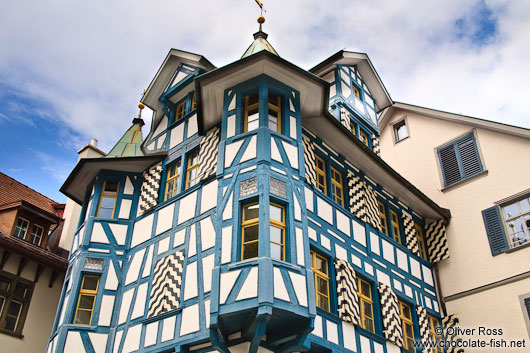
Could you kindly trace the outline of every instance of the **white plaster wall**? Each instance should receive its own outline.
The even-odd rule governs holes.
[[[51,268],[46,268],[41,275],[38,282],[35,284],[27,316],[22,332],[23,337],[22,339],[0,333],[0,345],[2,352],[13,352],[24,353],[45,352],[47,341],[50,335],[58,304],[64,279],[64,274],[59,275],[51,288],[48,287],[49,280],[52,272]],[[5,265],[3,270],[15,274],[17,269],[20,257],[13,253]],[[33,281],[37,264],[36,262],[30,261],[26,264],[22,276]],[[0,249],[0,258],[4,250]]]

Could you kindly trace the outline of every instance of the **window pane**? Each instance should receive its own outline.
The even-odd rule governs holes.
[[[0,291],[8,291],[10,283],[10,280],[9,280],[5,278],[1,278],[0,276]]]
[[[404,122],[402,123],[396,127],[396,136],[398,141],[399,141],[407,137],[408,137],[408,129],[405,123]]]
[[[247,244],[243,246],[243,255],[242,260],[254,258],[258,256],[258,242],[252,242],[254,243]]]
[[[112,218],[113,216],[113,209],[105,208],[100,208],[98,216],[102,218]]]
[[[247,125],[247,131],[251,131],[257,129],[259,126],[259,122],[257,118],[258,114],[255,114],[254,116],[256,119],[252,121],[249,120],[248,124]]]
[[[253,93],[247,96],[249,97],[248,100],[248,105],[250,105],[258,103],[258,95],[257,93]]]
[[[507,218],[510,218],[515,216],[519,214],[519,213],[516,202],[507,206],[503,207],[504,216]]]
[[[2,312],[4,303],[5,303],[5,298],[0,296],[0,313]]]
[[[75,322],[74,323],[74,324],[89,325],[90,323],[91,314],[92,312],[90,311],[78,310]]]
[[[95,298],[95,296],[89,295],[81,295],[79,299],[79,306],[78,304],[79,309],[85,309],[92,310]]]
[[[364,318],[364,328],[369,331],[372,332],[374,332],[373,320],[366,318]]]
[[[328,298],[319,294],[317,296],[317,306],[322,309],[328,311],[329,311],[328,300]]]
[[[402,305],[402,309],[403,315],[405,318],[409,318],[411,317],[410,308],[408,306],[404,305]]]
[[[279,260],[283,260],[283,250],[282,246],[274,243],[271,243],[271,258]]]
[[[101,207],[109,208],[113,208],[114,207],[115,199],[116,198],[112,197],[103,196],[101,200]]]
[[[324,260],[318,256],[316,256],[316,258],[315,269],[316,269],[321,272],[327,274],[327,261]]]
[[[364,315],[370,318],[372,318],[372,308],[371,304],[365,301],[364,304]]]
[[[119,183],[115,181],[106,181],[104,191],[107,192],[117,192]]]
[[[371,298],[370,286],[365,282],[361,282],[361,293],[365,296],[369,298]]]
[[[22,304],[18,302],[14,301],[12,301],[9,306],[8,313],[8,315],[18,317]]]
[[[253,226],[248,226],[244,228],[244,235],[243,240],[245,243],[250,241],[257,240],[259,236],[259,225],[251,225]]]
[[[283,223],[283,210],[282,208],[272,204],[270,206],[270,218],[272,219]]]
[[[278,121],[277,117],[276,117],[269,115],[268,122],[268,127],[269,129],[274,131],[278,131]]]
[[[249,205],[244,207],[244,221],[255,219],[259,218],[259,204],[254,204],[256,205]]]
[[[530,202],[528,198],[526,199],[522,199],[524,200],[519,201],[519,203],[521,210],[522,213],[525,213],[530,211]]]
[[[317,291],[322,294],[328,295],[328,281],[319,276],[317,276]]]
[[[83,288],[81,289],[90,290],[96,290],[99,280],[99,278],[94,276],[86,276],[84,277]]]
[[[27,288],[26,286],[19,284],[17,284],[14,291],[14,295],[19,297],[24,298],[26,294]]]
[[[272,242],[283,244],[283,230],[280,228],[274,226],[270,226],[270,238]]]

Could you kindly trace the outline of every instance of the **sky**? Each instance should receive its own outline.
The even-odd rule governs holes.
[[[95,137],[99,142],[98,147],[107,153],[128,128],[138,112],[137,104],[170,49],[175,48],[200,54],[219,67],[238,60],[253,40],[259,8],[253,0],[228,0],[220,1],[120,0],[110,1],[32,0],[18,1],[0,0],[0,171],[59,202],[65,202],[66,197],[58,190],[77,162],[77,151]],[[530,128],[530,113],[525,104],[530,98],[530,0],[447,0],[443,1],[425,0],[326,0],[263,0],[266,21],[263,30],[269,34],[268,40],[283,58],[305,69],[309,69],[342,49],[367,53],[393,100]],[[148,132],[150,113],[144,110],[144,137]]]

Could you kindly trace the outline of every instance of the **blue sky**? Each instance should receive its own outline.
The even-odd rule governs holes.
[[[202,54],[218,67],[239,59],[252,40],[259,9],[253,0],[244,0],[178,2],[166,0],[151,2],[132,0],[77,2],[62,0],[39,1],[38,0],[4,2],[0,16],[0,164],[0,170],[59,202],[66,200],[58,190],[77,161],[77,151],[95,137],[103,151],[109,151],[137,114],[137,104],[143,89],[147,87],[171,47]],[[526,127],[530,127],[530,115],[526,106],[530,91],[530,46],[529,1],[407,0],[398,2],[390,0],[360,1],[264,0],[266,10],[264,30],[269,34],[269,40],[282,57],[307,70],[341,49],[367,52],[394,100]]]

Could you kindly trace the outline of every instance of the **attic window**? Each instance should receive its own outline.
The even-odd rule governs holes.
[[[405,119],[393,125],[395,139],[396,143],[401,141],[408,137],[409,137],[408,127],[407,127]]]

